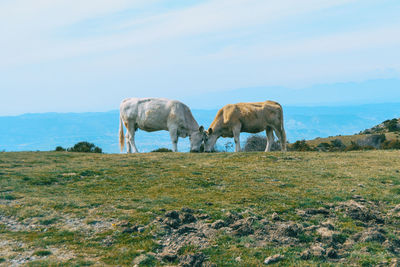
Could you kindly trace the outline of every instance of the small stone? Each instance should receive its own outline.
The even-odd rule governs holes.
[[[219,229],[225,226],[225,222],[222,220],[219,220],[215,221],[215,222],[211,224],[211,227],[214,229]]]
[[[359,202],[366,202],[366,201],[362,196],[358,195],[353,195],[352,198],[353,199]]]
[[[165,217],[171,218],[174,219],[179,219],[179,213],[175,210],[171,210],[173,211],[169,211],[165,213]]]
[[[369,230],[362,233],[360,238],[358,239],[362,242],[376,242],[383,243],[386,239],[386,237],[380,232],[376,230]]]
[[[300,255],[301,259],[306,260],[310,259],[311,255],[310,251],[308,250],[304,250]]]
[[[306,214],[311,215],[316,215],[318,214],[327,215],[329,214],[329,210],[323,207],[320,207],[316,209],[312,208],[306,210]]]
[[[205,255],[203,253],[199,252],[199,253],[185,255],[180,257],[180,265],[183,267],[201,267],[205,259]]]
[[[232,234],[236,236],[245,236],[253,233],[254,231],[251,226],[252,220],[243,219],[237,221],[229,226],[233,229]]]
[[[179,234],[183,234],[191,232],[195,232],[197,230],[193,227],[191,227],[189,226],[185,225],[181,227],[178,230],[178,232]]]
[[[400,204],[399,204],[395,206],[392,210],[394,212],[400,212]]]
[[[241,262],[242,261],[240,256],[239,256],[235,258],[236,263],[237,262]]]
[[[176,229],[177,228],[178,228],[180,224],[180,219],[178,218],[176,219],[168,217],[164,220],[164,224],[165,224],[171,227]]]
[[[199,220],[204,220],[209,218],[209,215],[207,214],[200,214],[195,217]]]
[[[303,233],[303,227],[300,225],[292,222],[288,222],[290,223],[281,224],[278,228],[282,235],[290,237],[294,237],[298,236],[302,231]]]
[[[325,250],[322,246],[318,245],[313,245],[315,246],[311,246],[310,251],[313,256],[318,257],[323,257],[325,254]]]
[[[173,260],[177,259],[177,254],[173,252],[167,251],[165,252],[161,252],[163,253],[158,254],[159,258],[161,258],[161,260],[169,262],[175,261]]]
[[[190,214],[194,213],[194,210],[187,207],[183,207],[181,210],[181,212],[186,213],[190,213]]]
[[[115,225],[122,227],[128,227],[132,226],[132,223],[128,221],[122,221],[118,223]]]
[[[318,229],[317,228],[317,233],[323,238],[321,239],[328,240],[332,239],[332,237],[334,232],[332,231],[327,228],[323,227],[322,227]]]
[[[282,220],[280,216],[275,212],[274,212],[271,217],[271,219],[275,221],[279,221]]]
[[[271,256],[267,258],[264,260],[264,264],[268,265],[269,264],[275,263],[284,259],[284,256],[280,254],[276,254],[276,255]]]
[[[243,216],[242,215],[230,212],[227,212],[225,215],[224,221],[226,225],[229,225],[237,221],[238,220],[243,219]]]
[[[137,265],[138,266],[142,265],[142,264],[150,259],[150,256],[145,254],[142,254],[136,257],[135,258],[133,261],[133,265]]]
[[[334,228],[334,223],[330,220],[328,220],[323,222],[322,221],[321,226],[328,228],[330,230],[334,230],[335,226]]]
[[[196,218],[192,215],[194,214],[188,213],[182,213],[179,217],[183,224],[184,223],[191,223],[196,221]]]
[[[138,231],[138,227],[136,226],[132,226],[134,227],[127,227],[122,230],[122,233],[131,233],[136,232]]]
[[[297,215],[302,217],[307,215],[306,212],[307,211],[301,210],[297,210],[296,213]]]
[[[333,248],[331,247],[327,249],[326,252],[326,256],[329,258],[337,258],[338,256],[337,251]]]

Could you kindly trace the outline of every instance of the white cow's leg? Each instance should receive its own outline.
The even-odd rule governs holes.
[[[239,152],[241,151],[240,144],[240,127],[237,127],[233,129],[234,140],[235,144],[235,152]]]
[[[130,136],[129,130],[127,130],[127,132],[125,136],[126,139],[127,153],[132,153],[131,149]]]
[[[271,147],[274,139],[273,133],[273,129],[272,128],[268,126],[266,129],[266,136],[267,142],[265,150],[265,152],[267,152],[271,151]]]
[[[177,149],[177,145],[178,139],[177,130],[175,129],[170,129],[169,132],[170,132],[170,136],[172,143],[173,148],[173,152],[177,152],[178,151]]]
[[[129,133],[129,138],[127,138],[127,143],[128,145],[128,141],[129,139],[129,143],[133,150],[133,153],[138,153],[137,146],[136,148],[135,141],[135,130],[134,126],[130,126],[128,131]],[[128,151],[128,153],[131,153],[131,150],[129,146]]]

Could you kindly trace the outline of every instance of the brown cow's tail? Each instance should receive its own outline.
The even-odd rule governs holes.
[[[281,115],[281,123],[280,128],[282,140],[281,141],[281,145],[282,151],[286,151],[287,149],[287,144],[286,135],[284,127],[284,123],[283,110],[282,105],[280,109]]]
[[[125,137],[123,129],[123,124],[122,119],[120,114],[120,118],[119,135],[119,143],[121,152],[123,151],[124,147],[125,139],[124,141]]]

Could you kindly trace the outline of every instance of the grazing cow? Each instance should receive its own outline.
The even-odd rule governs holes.
[[[164,130],[169,131],[173,146],[173,151],[176,152],[177,148],[178,137],[184,137],[189,136],[190,140],[190,150],[193,152],[198,152],[203,141],[204,131],[203,126],[199,127],[190,110],[186,105],[178,101],[161,98],[129,98],[122,101],[120,107],[120,117],[119,140],[121,151],[124,149],[124,140],[123,123],[127,130],[126,138],[127,148],[127,153],[132,153],[131,148],[133,148],[133,154],[138,152],[135,143],[135,132],[139,129],[149,132]]]
[[[267,142],[265,152],[270,151],[273,140],[273,130],[280,141],[282,150],[286,152],[286,136],[283,123],[283,111],[281,106],[279,103],[271,101],[264,101],[266,102],[247,103],[229,104],[220,109],[210,127],[206,132],[204,151],[209,152],[213,149],[216,142],[219,137],[233,137],[235,142],[235,152],[240,151],[240,132],[257,133],[266,130]]]

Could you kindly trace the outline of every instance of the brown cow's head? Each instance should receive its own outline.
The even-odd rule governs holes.
[[[205,130],[204,141],[204,152],[212,152],[214,149],[215,144],[219,136],[216,134],[212,128],[209,128],[206,132]]]

